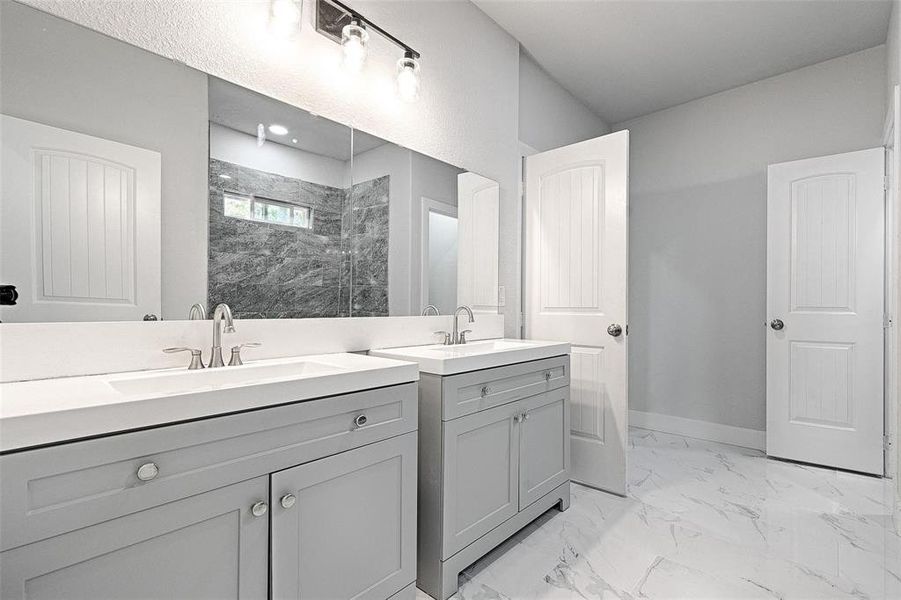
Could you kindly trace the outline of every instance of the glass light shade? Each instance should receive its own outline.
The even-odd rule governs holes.
[[[414,102],[419,98],[420,84],[420,65],[417,59],[406,55],[405,57],[397,61],[397,89],[399,97],[406,102]]]
[[[363,27],[354,21],[343,28],[342,33],[343,60],[345,67],[353,71],[359,71],[365,62],[368,50],[369,34]]]
[[[270,12],[270,24],[274,32],[279,35],[286,36],[290,36],[298,31],[301,19],[301,10],[300,3],[295,0],[272,0]]]

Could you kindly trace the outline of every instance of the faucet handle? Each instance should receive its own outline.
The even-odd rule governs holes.
[[[164,353],[191,352],[191,360],[188,369],[193,370],[205,368],[202,361],[201,350],[187,347],[172,347],[163,349]]]
[[[451,333],[441,330],[443,331],[435,331],[434,334],[439,335],[443,335],[444,339],[443,344],[446,345],[452,345],[451,340]]]
[[[467,333],[471,333],[472,331],[471,329],[467,329],[460,332],[459,333],[457,343],[460,344],[466,344],[467,342],[466,337],[465,337]]]
[[[243,364],[240,354],[241,349],[245,347],[253,348],[262,346],[262,343],[258,342],[247,342],[245,343],[239,344],[231,348],[231,355],[229,363],[228,362],[229,366],[239,366]]]

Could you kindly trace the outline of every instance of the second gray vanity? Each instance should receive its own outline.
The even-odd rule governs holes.
[[[515,361],[541,345],[528,342],[503,340],[495,342],[480,342],[444,350],[439,347],[377,351],[378,355],[417,361],[417,353],[444,352],[447,358],[432,365],[426,360],[420,360],[419,408],[417,587],[439,600],[444,600],[456,592],[461,571],[553,506],[566,511],[570,502],[570,412],[569,403],[570,365],[567,345],[543,346],[544,355],[557,352],[557,356],[450,374],[429,373],[424,370],[451,372],[455,360],[464,365],[478,364],[478,357],[495,359],[508,353],[507,361]],[[509,351],[496,351],[507,344]]]

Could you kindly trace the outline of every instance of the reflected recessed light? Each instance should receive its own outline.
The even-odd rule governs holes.
[[[288,129],[281,125],[275,124],[271,124],[268,128],[269,132],[275,135],[285,135],[288,133]]]
[[[296,144],[298,143],[298,139],[296,138],[292,138],[292,143]]]
[[[218,176],[222,179],[231,179],[231,176],[223,173]]]

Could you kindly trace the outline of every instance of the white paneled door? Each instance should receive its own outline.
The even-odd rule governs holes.
[[[16,322],[140,320],[145,314],[160,314],[160,153],[4,115],[1,116],[2,138],[0,202],[0,283],[16,285],[19,294],[18,305],[0,307],[0,321]]]
[[[884,408],[883,395],[884,241],[885,214],[884,193],[884,149],[880,148],[772,165],[768,169],[767,332],[767,453],[772,456],[880,475],[884,470],[883,447]]]
[[[477,313],[498,314],[498,257],[499,237],[499,186],[497,182],[471,172],[466,172],[458,175],[458,238],[457,305],[469,305]]]
[[[527,157],[526,164],[524,291],[526,338],[571,342],[571,456],[572,480],[621,495],[626,493],[627,383],[628,152],[629,132],[619,132]]]

